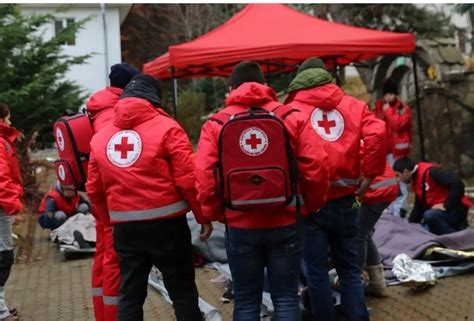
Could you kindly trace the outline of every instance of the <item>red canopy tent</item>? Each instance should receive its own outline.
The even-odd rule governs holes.
[[[415,52],[415,38],[413,34],[388,32],[355,27],[319,19],[299,12],[283,4],[250,4],[221,26],[192,41],[169,47],[169,52],[144,65],[144,72],[162,79],[170,78],[172,68],[176,77],[227,76],[235,64],[243,60],[253,60],[262,63],[265,71],[292,70],[305,59],[311,56],[323,58],[329,65],[345,65],[355,61],[360,61],[386,54],[402,54]]]
[[[177,86],[175,82],[176,78],[185,77],[224,76],[229,75],[234,65],[243,60],[251,60],[259,62],[266,72],[285,71],[294,71],[302,61],[311,56],[322,58],[330,66],[344,65],[388,54],[412,54],[415,72],[415,86],[417,101],[418,125],[421,144],[421,155],[424,160],[424,151],[421,118],[416,70],[415,49],[415,36],[411,33],[397,33],[361,28],[328,21],[304,14],[282,4],[249,4],[224,24],[192,41],[169,47],[169,51],[163,55],[144,65],[143,72],[161,79],[173,78],[174,94],[174,112],[176,117]]]

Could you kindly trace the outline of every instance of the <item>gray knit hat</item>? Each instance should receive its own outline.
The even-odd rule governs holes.
[[[306,59],[299,67],[297,71],[297,75],[298,74],[308,69],[317,68],[326,69],[324,63],[324,61],[318,58],[314,57],[309,57],[311,58]]]

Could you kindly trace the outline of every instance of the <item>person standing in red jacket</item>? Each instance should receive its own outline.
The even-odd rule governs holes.
[[[388,143],[387,148],[387,158],[391,166],[393,166],[394,161],[401,157],[408,156],[411,150],[412,136],[412,119],[410,107],[406,104],[402,103],[397,96],[398,92],[398,86],[391,79],[387,79],[383,87],[383,99],[377,100],[375,104],[375,113],[377,117],[385,121],[386,125]],[[399,186],[401,195],[389,206],[389,211],[394,215],[404,217],[406,212],[406,203],[408,195],[406,184],[400,182]]]
[[[12,222],[14,225],[17,221],[15,215],[23,210],[23,205],[21,199],[23,194],[23,190],[19,166],[15,151],[14,144],[19,134],[15,128],[11,127],[10,114],[10,108],[5,103],[0,103],[0,321],[10,321],[19,320],[16,309],[9,310],[5,302],[5,285],[9,277],[14,260],[12,233]]]
[[[212,231],[212,226],[209,221],[202,217],[200,205],[197,201],[194,176],[193,150],[187,135],[180,125],[161,109],[159,81],[148,75],[136,75],[127,86],[115,108],[114,121],[98,133],[92,138],[88,180],[86,187],[90,198],[93,204],[101,204],[105,198],[110,220],[113,227],[114,247],[119,257],[121,281],[118,308],[118,321],[136,321],[143,320],[143,305],[147,294],[148,278],[153,264],[163,273],[164,284],[172,300],[177,321],[192,321],[203,320],[198,305],[198,296],[192,259],[190,232],[185,215],[192,208],[198,222],[202,224],[201,239],[207,239]]]
[[[96,321],[117,321],[117,306],[120,282],[120,276],[119,261],[113,246],[113,239],[112,226],[109,221],[109,218],[106,199],[104,198],[94,203],[92,212],[96,219],[96,251],[94,257],[94,262],[92,272],[92,292],[94,308],[94,313]],[[113,122],[114,114],[114,108],[123,92],[123,90],[133,77],[140,72],[132,66],[126,63],[112,65],[109,76],[110,86],[94,93],[86,103],[87,110],[91,117],[94,134],[96,134],[108,125]],[[94,169],[88,169],[89,173]]]
[[[469,209],[473,205],[465,193],[465,187],[461,179],[455,174],[434,164],[425,162],[420,162],[416,163],[408,157],[403,157],[395,161],[393,168],[399,180],[407,184],[411,183],[416,197],[413,209],[409,217],[409,221],[413,223],[424,223],[431,232],[438,235],[453,233],[464,229],[468,226],[467,221],[467,217]]]
[[[207,219],[215,221],[225,221],[227,227],[226,248],[233,281],[235,300],[233,321],[260,320],[260,309],[265,267],[267,268],[271,294],[275,310],[274,317],[278,320],[286,320],[291,321],[300,320],[300,314],[298,294],[298,284],[303,244],[303,234],[296,218],[295,207],[270,207],[245,211],[231,210],[228,206],[224,207],[223,199],[216,191],[216,182],[214,173],[219,160],[218,142],[224,123],[215,120],[223,114],[229,117],[247,111],[252,107],[257,107],[266,111],[278,113],[278,108],[286,108],[279,104],[274,90],[267,86],[260,65],[254,62],[244,61],[235,66],[230,76],[230,92],[226,99],[225,106],[220,112],[214,115],[203,125],[195,159],[196,165],[195,173],[198,198],[202,205],[203,214]],[[300,188],[306,210],[315,213],[324,203],[329,184],[326,152],[312,134],[307,122],[298,110],[292,110],[282,120],[287,130],[299,171]],[[285,142],[273,142],[268,137],[267,144],[285,144]],[[264,146],[261,139],[253,147]],[[273,155],[273,157],[285,157],[285,155]],[[245,130],[241,136],[241,143],[244,136]],[[240,195],[243,191],[236,191]]]
[[[372,238],[375,226],[383,212],[396,198],[398,194],[398,182],[394,172],[388,161],[386,161],[385,170],[383,174],[375,178],[367,192],[360,198],[361,206],[359,209],[359,230],[357,239],[358,253],[358,263],[361,270],[366,270],[368,274],[369,280],[368,286],[365,290],[366,294],[372,295],[378,297],[386,297],[386,286],[384,276],[384,272],[376,245]]]
[[[332,83],[333,78],[319,58],[308,58],[299,68],[296,76],[290,84],[286,103],[302,112],[311,123],[313,130],[312,134],[320,140],[325,148],[329,157],[331,186],[327,203],[319,212],[311,214],[306,220],[306,240],[304,254],[304,263],[308,272],[307,282],[314,320],[330,321],[335,319],[331,287],[328,275],[328,246],[341,282],[342,309],[349,320],[370,320],[364,300],[364,293],[360,279],[361,271],[357,263],[356,241],[358,228],[358,211],[355,207],[356,196],[362,196],[370,186],[375,177],[384,172],[386,141],[385,125],[369,111],[366,103],[344,94],[341,88]],[[364,157],[360,157],[360,140],[364,141]]]

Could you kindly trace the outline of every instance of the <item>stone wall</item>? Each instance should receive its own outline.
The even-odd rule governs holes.
[[[474,178],[474,72],[468,70],[461,53],[455,46],[453,39],[438,39],[434,40],[421,40],[417,42],[417,73],[420,92],[420,107],[426,159],[440,164],[456,172],[464,178]],[[398,82],[401,99],[408,102],[411,108],[413,117],[413,147],[411,157],[416,160],[420,160],[420,142],[418,132],[418,118],[416,106],[413,61],[408,57],[384,56],[379,62],[373,80],[374,93],[371,100],[377,99],[383,95],[381,91],[383,80],[389,77]]]
[[[426,86],[422,88],[421,105],[422,124],[424,137],[426,159],[439,163],[448,168],[455,171],[465,178],[474,177],[474,73],[466,73],[459,81],[444,83],[443,86]],[[414,97],[410,101],[413,110],[414,133],[413,141],[414,145],[412,156],[416,159],[420,159],[420,154],[418,130],[418,119]]]

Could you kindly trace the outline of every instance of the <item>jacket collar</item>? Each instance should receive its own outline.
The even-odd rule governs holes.
[[[11,126],[4,124],[6,123],[0,122],[0,136],[7,140],[12,146],[18,137],[20,134],[20,132],[18,130]]]
[[[108,108],[112,108],[116,105],[119,100],[120,96],[123,92],[123,89],[115,87],[106,87],[106,88],[97,92],[93,94],[87,102],[86,105],[88,112],[93,116],[103,110]]]
[[[159,108],[154,108],[151,103],[144,99],[133,97],[128,97],[120,100],[115,107],[114,125],[120,128],[125,129],[130,129],[135,127],[159,115],[170,117],[166,112]]]
[[[234,109],[239,110],[243,108],[256,107],[260,107],[265,109],[270,108],[278,101],[276,94],[272,88],[268,86],[259,83],[253,82],[248,82],[243,84],[233,91],[227,96],[225,104],[227,108],[234,110]]]
[[[344,96],[344,92],[337,85],[330,83],[319,86],[303,90],[292,93],[291,97],[294,101],[298,101],[309,104],[327,111],[333,109],[338,106]]]

